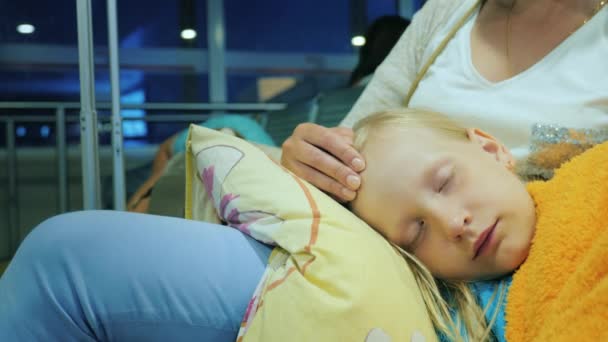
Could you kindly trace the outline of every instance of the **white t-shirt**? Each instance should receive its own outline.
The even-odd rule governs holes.
[[[495,136],[509,147],[516,158],[520,159],[529,153],[529,140],[531,127],[537,123],[551,124],[573,128],[608,128],[608,6],[599,12],[586,24],[580,28],[540,61],[528,69],[509,79],[495,83],[489,81],[479,74],[473,65],[471,57],[470,36],[478,11],[463,26],[430,68],[411,99],[409,107],[425,108],[444,113],[468,127],[480,128]],[[429,57],[454,25],[448,24],[431,40],[423,55]],[[459,16],[455,15],[449,21],[458,21]]]

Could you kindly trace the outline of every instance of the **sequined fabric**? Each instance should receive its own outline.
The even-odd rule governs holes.
[[[598,144],[608,140],[608,129],[576,129],[547,124],[535,124],[532,128],[531,132],[530,147],[530,155],[519,172],[524,178],[531,179],[550,179],[553,175],[553,171],[565,162],[569,160],[573,157]]]

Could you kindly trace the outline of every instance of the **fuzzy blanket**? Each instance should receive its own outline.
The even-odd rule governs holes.
[[[550,181],[529,183],[529,190],[536,204],[537,228],[529,256],[513,277],[506,308],[506,336],[508,341],[608,341],[608,142],[594,147],[563,165]]]

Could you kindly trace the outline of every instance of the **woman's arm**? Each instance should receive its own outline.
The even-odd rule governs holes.
[[[369,115],[382,110],[404,106],[404,102],[412,84],[431,51],[426,50],[432,38],[443,28],[448,20],[460,6],[470,7],[476,0],[455,1],[451,0],[429,0],[420,11],[415,14],[411,23],[397,43],[383,62],[376,70],[372,79],[349,113],[343,120],[340,126],[351,127],[359,120]]]
[[[153,174],[162,174],[168,162],[173,155],[173,146],[177,137],[181,133],[177,133],[166,139],[159,147],[159,149],[156,154],[153,162],[152,171]]]
[[[162,175],[166,166],[173,155],[173,145],[178,134],[178,133],[165,140],[159,147],[155,155],[153,162],[151,174],[129,199],[127,202],[127,210],[137,212],[147,212],[149,201],[149,196],[152,189],[158,180]]]

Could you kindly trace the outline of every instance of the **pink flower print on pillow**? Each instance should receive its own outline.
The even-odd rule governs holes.
[[[221,219],[228,225],[235,228],[259,241],[269,244],[274,244],[274,240],[271,235],[278,229],[283,220],[272,214],[257,210],[243,211],[239,209],[240,196],[235,194],[225,194],[221,200],[220,215]]]
[[[261,194],[252,195],[248,202],[242,202],[239,194],[229,193],[222,195],[224,182],[244,157],[244,152],[230,146],[219,145],[209,147],[199,152],[196,156],[197,167],[201,181],[215,208],[218,215],[223,222],[264,243],[274,244],[273,233],[278,230],[284,220],[271,213],[244,207],[244,203],[256,203],[255,196],[265,196]]]
[[[226,215],[226,208],[230,202],[234,200],[239,197],[238,195],[229,193],[223,196],[221,201],[220,202],[220,211],[219,215],[227,221],[230,221],[231,218],[238,217],[238,211],[235,207],[229,214],[227,218]]]
[[[213,190],[214,186],[213,184],[214,166],[211,166],[207,168],[204,168],[200,178],[202,182],[205,189],[206,193],[210,196],[211,200],[215,202],[213,195]]]
[[[219,215],[219,211],[222,191],[222,187],[226,179],[244,156],[243,152],[234,147],[222,145],[216,145],[204,149],[196,154],[196,164],[200,179],[203,183],[205,190],[210,197]]]

